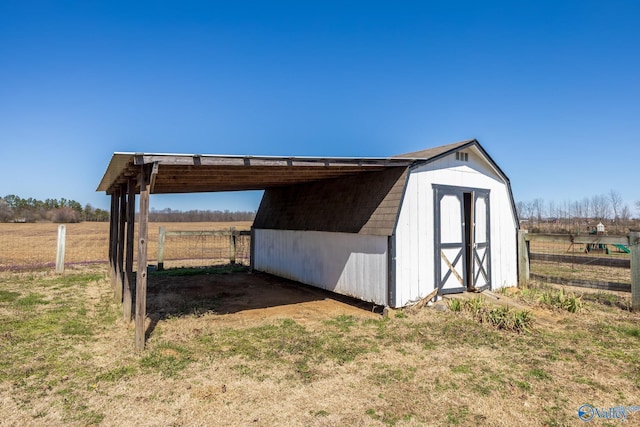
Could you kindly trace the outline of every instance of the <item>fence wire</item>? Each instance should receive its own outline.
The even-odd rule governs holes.
[[[46,223],[2,223],[0,227],[0,271],[17,271],[52,267],[55,266],[58,234],[58,224]],[[66,238],[65,263],[70,265],[77,264],[104,263],[108,262],[108,223],[81,223],[79,224],[66,224]]]
[[[620,247],[615,245],[595,244],[591,245],[575,243],[551,241],[540,241],[532,240],[530,244],[530,270],[532,274],[550,277],[556,277],[568,280],[583,280],[599,282],[609,282],[627,284],[631,284],[630,264],[630,256]]]
[[[208,235],[204,233],[197,235],[175,235],[168,232],[165,238],[163,268],[171,268],[187,266],[207,266],[232,262],[245,265],[250,265],[250,235]],[[231,249],[235,246],[235,251]]]
[[[48,223],[0,223],[0,271],[23,271],[55,267],[58,233],[58,224]],[[205,266],[230,262],[230,236],[170,236],[165,241],[165,267],[196,266]],[[73,265],[109,263],[109,223],[101,222],[85,222],[76,224],[66,224],[65,265],[69,266]],[[237,264],[250,265],[250,235],[236,235],[235,240],[236,245],[235,258]],[[159,224],[151,223],[148,232],[148,263],[157,263]],[[171,223],[172,229],[178,229],[182,226],[192,230],[198,227],[207,227],[205,223]],[[134,263],[137,256],[137,244],[134,244]]]

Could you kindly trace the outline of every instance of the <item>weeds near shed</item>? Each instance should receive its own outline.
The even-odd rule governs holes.
[[[522,333],[529,331],[534,321],[533,317],[529,311],[523,310],[517,310],[504,306],[491,306],[481,297],[476,297],[468,300],[451,299],[448,303],[449,309],[454,312],[463,312],[467,313],[476,321],[480,323],[484,323],[500,329]]]
[[[552,286],[539,284],[537,285],[524,288],[520,288],[518,294],[521,299],[529,303],[537,304],[546,308],[563,310],[572,313],[578,313],[584,306],[582,299],[583,297],[603,303],[607,305],[612,305],[613,301],[617,301],[617,296],[600,292],[591,296],[586,295],[578,296],[572,292],[568,292],[563,288],[558,289]]]
[[[461,300],[457,299],[452,299],[447,302],[447,304],[449,309],[453,312],[461,312],[463,309],[463,304]]]
[[[582,309],[583,305],[581,298],[571,293],[566,293],[562,287],[559,291],[550,290],[550,289],[543,291],[539,298],[539,302],[544,305],[550,307],[565,310],[571,313],[576,313]]]

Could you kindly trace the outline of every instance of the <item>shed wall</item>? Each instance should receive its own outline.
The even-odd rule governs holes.
[[[476,148],[466,150],[469,154],[469,161],[457,161],[455,153],[435,161],[413,168],[410,172],[401,206],[396,229],[396,297],[395,306],[401,306],[424,297],[435,288],[434,254],[435,232],[434,203],[433,184],[489,189],[490,193],[491,280],[493,289],[517,285],[517,252],[516,248],[517,224],[512,207],[511,195],[505,182],[480,153]]]
[[[262,229],[254,229],[254,238],[253,265],[256,270],[265,272],[297,281],[341,294],[351,296],[382,305],[387,305],[387,266],[388,240],[386,236],[378,236],[344,233],[310,231]]]

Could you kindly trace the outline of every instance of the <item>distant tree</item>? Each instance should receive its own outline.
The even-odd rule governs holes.
[[[559,216],[557,210],[555,202],[552,199],[548,204],[548,216],[551,218],[556,218]]]
[[[516,204],[516,212],[519,219],[524,219],[525,217],[524,209],[525,203],[521,201],[518,201]]]
[[[67,206],[54,210],[52,217],[52,221],[56,223],[75,223],[80,222],[80,216],[77,211],[72,208]]]
[[[622,197],[618,191],[611,189],[608,194],[610,204],[613,211],[614,219],[616,221],[618,220],[620,211],[623,201]]]
[[[591,204],[593,212],[595,219],[599,221],[603,221],[609,217],[610,217],[610,211],[609,198],[605,195],[597,195],[592,197]]]
[[[625,204],[620,211],[620,221],[622,225],[628,225],[631,219],[631,212],[628,206],[628,205]]]
[[[592,216],[591,202],[589,198],[585,197],[583,199],[581,203],[582,207],[583,218],[587,220],[589,220],[593,215]]]
[[[544,215],[544,199],[540,198],[537,198],[533,200],[532,205],[533,213],[536,217],[536,218],[539,223],[542,219]]]
[[[153,222],[214,222],[237,221],[252,221],[255,216],[255,211],[231,211],[227,210],[223,211],[216,210],[212,211],[208,210],[195,210],[183,211],[167,208],[159,210],[151,207],[149,215],[149,220]]]
[[[13,210],[6,201],[2,198],[0,198],[0,222],[7,222],[13,219]]]
[[[576,201],[577,202],[571,202],[570,209],[570,214],[573,218],[578,219],[584,218],[584,215],[582,205],[580,202]]]
[[[5,202],[13,209],[19,208],[18,204],[19,205],[21,199],[17,196],[12,194],[9,194],[4,197]]]

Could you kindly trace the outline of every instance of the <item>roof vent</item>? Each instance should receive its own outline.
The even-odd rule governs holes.
[[[468,153],[464,152],[456,152],[456,160],[467,162],[469,161],[468,158]]]

